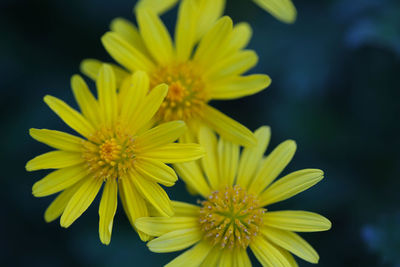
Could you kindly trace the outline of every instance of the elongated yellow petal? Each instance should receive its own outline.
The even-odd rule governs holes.
[[[274,203],[287,199],[301,192],[306,190],[314,185],[323,179],[323,171],[316,169],[306,169],[297,171],[285,176],[274,183],[263,192],[260,197],[262,206],[268,205]]]
[[[51,222],[58,218],[64,211],[69,201],[81,185],[84,180],[85,179],[83,179],[66,189],[58,195],[55,199],[48,207],[45,212],[44,217],[46,222]]]
[[[175,32],[175,39],[176,47],[177,59],[181,61],[185,61],[189,59],[196,41],[196,29],[198,17],[198,11],[197,13],[195,2],[192,0],[183,0],[179,7],[178,15]]]
[[[211,96],[212,99],[235,99],[255,94],[266,88],[271,84],[271,80],[268,75],[260,74],[252,74],[254,75],[243,76],[239,76],[231,77],[227,79],[220,81],[210,88]]]
[[[136,9],[141,8],[149,8],[153,10],[158,14],[162,14],[166,12],[170,9],[174,7],[178,1],[179,0],[139,0],[136,5],[135,7]]]
[[[89,137],[95,130],[91,123],[84,118],[80,113],[73,109],[69,106],[63,101],[54,97],[48,95],[44,97],[44,100],[49,107],[68,125],[77,132],[85,137]]]
[[[164,189],[155,182],[146,179],[141,177],[138,173],[132,172],[130,177],[132,182],[145,199],[155,208],[160,212],[162,216],[172,216],[174,213],[170,200]]]
[[[284,230],[299,232],[310,232],[325,231],[331,229],[331,222],[326,218],[318,214],[310,212],[304,211],[293,211],[289,210],[287,211],[281,211],[267,212],[264,216],[264,224],[268,226]]]
[[[221,257],[218,266],[223,267],[229,267],[234,266],[233,257],[235,255],[231,252],[233,251],[227,250],[226,249],[221,251]]]
[[[130,80],[128,86],[120,91],[121,99],[120,97],[121,102],[121,106],[120,119],[122,122],[126,121],[132,117],[135,113],[139,112],[139,106],[143,101],[149,90],[149,79],[146,73],[142,71],[137,71],[132,75],[133,76],[126,78]]]
[[[220,183],[220,187],[232,186],[236,175],[238,165],[239,153],[239,146],[223,139],[224,138],[220,138],[218,145],[218,157],[219,167]]]
[[[116,85],[115,76],[111,67],[105,64],[103,64],[99,72],[99,76],[96,83],[97,87],[99,103],[100,108],[102,112],[102,116],[104,121],[107,126],[111,127],[115,122],[117,118],[118,107],[117,98]]]
[[[287,140],[274,149],[267,157],[260,169],[256,174],[249,187],[249,191],[259,194],[261,192],[275,179],[278,177],[278,176],[291,160],[296,150],[296,143],[292,140]]]
[[[123,66],[131,71],[140,70],[146,71],[150,71],[155,67],[151,60],[137,49],[131,45],[124,39],[118,34],[113,32],[107,32],[101,39],[101,40],[105,48],[112,57],[119,63]]]
[[[99,106],[95,98],[89,89],[82,77],[78,75],[74,75],[71,79],[71,86],[76,100],[82,113],[93,125],[97,125],[100,123],[99,110]]]
[[[293,23],[296,19],[297,13],[296,9],[291,1],[292,0],[253,0],[255,3],[279,20],[286,23]]]
[[[204,177],[200,168],[197,162],[189,162],[185,163],[173,164],[176,171],[182,180],[189,186],[194,189],[200,194],[205,197],[207,197],[211,192],[210,188],[206,181],[205,177]]]
[[[229,17],[225,16],[219,20],[207,34],[202,38],[196,51],[194,55],[194,61],[199,64],[205,67],[208,67],[213,64],[218,57],[220,52],[228,42],[232,33],[232,21]]]
[[[172,41],[170,35],[168,31],[163,23],[153,10],[146,8],[138,8],[137,11],[137,17],[140,33],[150,53],[157,62],[161,64],[165,64],[171,62],[174,56]]]
[[[49,146],[58,149],[66,151],[72,151],[81,152],[83,147],[82,146],[84,139],[75,136],[70,134],[54,130],[43,129],[39,129],[31,128],[29,131],[30,136],[36,140]]]
[[[160,236],[169,232],[178,230],[195,228],[199,226],[198,219],[197,217],[179,217],[173,216],[175,217],[149,217],[139,218],[135,221],[135,225],[138,229],[151,236]]]
[[[138,30],[134,24],[127,20],[123,18],[117,18],[113,19],[110,25],[110,29],[113,31],[117,33],[130,44],[133,46],[143,54],[149,56],[149,53],[145,44]]]
[[[187,127],[183,121],[170,121],[172,122],[167,122],[159,125],[145,132],[141,135],[137,137],[135,141],[135,145],[137,149],[139,154],[143,151],[143,152],[171,143],[175,141],[186,131]]]
[[[197,40],[201,38],[205,34],[213,27],[215,23],[222,15],[224,10],[226,0],[195,0],[196,5],[196,10],[198,14],[197,30],[196,32]]]
[[[140,107],[137,112],[133,114],[133,115],[130,119],[131,131],[134,132],[138,131],[142,127],[149,121],[151,120],[158,110],[167,94],[168,90],[168,86],[165,84],[160,84],[151,90],[149,94],[145,97]]]
[[[58,192],[65,189],[74,184],[86,176],[89,172],[86,166],[82,164],[83,165],[74,166],[57,170],[52,172],[34,184],[32,188],[32,192],[35,197],[41,197],[50,195]]]
[[[281,230],[269,227],[264,227],[260,230],[264,236],[272,242],[281,247],[289,251],[295,255],[309,262],[314,263],[318,263],[319,257],[317,252],[302,238],[297,234],[290,231]]]
[[[197,144],[192,144],[190,143],[186,144],[176,143],[172,143],[146,151],[147,152],[140,153],[140,158],[151,158],[166,163],[181,163],[196,160],[204,156],[205,155],[205,151],[203,147]]]
[[[236,53],[232,54],[232,55],[221,60],[214,65],[209,68],[204,75],[210,81],[217,81],[227,77],[237,75],[241,75],[254,66],[255,66],[258,61],[258,56],[254,51],[250,50],[246,50]],[[218,82],[216,87],[218,90]]]
[[[31,171],[43,169],[56,169],[68,167],[76,165],[82,163],[84,160],[81,155],[81,153],[64,151],[52,151],[38,156],[31,160],[26,164],[26,170]]]
[[[186,251],[174,259],[166,265],[164,266],[167,267],[180,267],[195,266],[199,266],[206,257],[212,248],[208,242],[204,241],[199,243],[192,248]]]
[[[214,247],[214,248],[210,250],[208,254],[201,264],[200,267],[218,266],[221,256],[221,249],[217,248],[219,247]]]
[[[210,184],[210,187],[214,190],[218,190],[220,178],[219,173],[219,169],[217,163],[218,163],[217,146],[217,139],[214,133],[207,127],[202,127],[199,132],[199,143],[205,148],[206,154],[201,160],[201,163]]]
[[[155,252],[160,253],[172,252],[181,250],[187,248],[196,243],[201,239],[203,235],[199,227],[195,227],[197,228],[184,229],[173,231],[165,234],[157,238],[150,241],[147,245],[151,251]]]
[[[172,205],[175,212],[175,216],[183,216],[181,217],[190,216],[198,216],[199,211],[200,209],[198,206],[183,202],[177,201],[172,201]]]
[[[166,186],[173,186],[178,178],[175,172],[172,168],[161,162],[153,159],[143,158],[137,158],[135,162],[135,167],[138,172],[144,177],[150,180],[155,182],[160,183]]]
[[[129,177],[126,176],[119,180],[119,195],[125,212],[133,228],[136,229],[135,224],[134,225],[136,219],[141,217],[145,217],[149,216],[148,208],[144,199],[137,190],[133,184]],[[150,238],[148,235],[140,231],[137,231],[142,241],[146,241]]]
[[[101,67],[104,63],[99,60],[95,59],[86,59],[81,62],[80,67],[81,72],[93,80],[97,80],[99,72]],[[117,84],[119,85],[129,74],[127,71],[116,65],[112,63],[107,62],[106,64],[108,64],[113,69],[116,79]]]
[[[243,149],[239,163],[236,183],[246,189],[251,180],[265,152],[269,143],[271,134],[270,127],[266,126],[262,126],[254,132],[254,134],[257,140],[257,145],[253,147]]]
[[[236,248],[233,254],[233,260],[237,267],[251,267],[252,265],[249,257],[245,249],[240,248]]]
[[[62,214],[60,222],[61,226],[67,228],[77,219],[82,215],[94,200],[103,182],[103,179],[94,178],[90,177],[84,182],[71,198],[66,207],[63,214]]]
[[[226,44],[226,49],[221,56],[221,58],[225,57],[226,55],[230,55],[242,49],[248,45],[252,36],[252,29],[250,25],[249,24],[245,22],[241,22],[241,23],[236,24],[233,28],[232,34],[230,39],[227,45]]]
[[[108,179],[104,187],[102,196],[99,208],[99,236],[102,243],[108,245],[111,240],[112,229],[113,225],[113,221],[116,211],[117,207],[118,195],[118,184],[116,179]]]
[[[263,266],[286,267],[291,267],[290,263],[289,262],[286,258],[275,245],[272,244],[264,238],[260,236],[256,236],[252,242],[250,243],[250,247],[256,257],[260,262]]]
[[[290,253],[286,250],[279,247],[278,248],[281,253],[286,259],[290,264],[290,267],[298,267],[298,265],[295,259],[291,253]]]
[[[231,142],[245,146],[252,146],[256,145],[257,140],[251,131],[241,124],[230,118],[224,114],[213,108],[207,105],[204,110],[204,116],[203,118],[208,125],[224,138]]]

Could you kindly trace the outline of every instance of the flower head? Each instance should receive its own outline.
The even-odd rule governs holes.
[[[151,120],[158,110],[168,91],[167,85],[161,83],[149,92],[149,80],[145,72],[137,72],[130,77],[129,89],[117,91],[114,73],[109,65],[103,65],[100,70],[97,86],[98,100],[94,97],[81,77],[77,75],[72,77],[71,83],[74,94],[82,113],[76,111],[61,100],[48,95],[43,99],[59,117],[82,137],[75,136],[67,133],[44,129],[31,129],[30,134],[33,138],[56,149],[30,160],[25,166],[28,171],[44,169],[57,169],[33,185],[33,196],[42,197],[61,192],[45,212],[45,221],[50,222],[61,216],[60,222],[62,227],[69,227],[90,205],[104,184],[99,210],[99,233],[102,244],[110,243],[114,215],[116,211],[118,190],[125,211],[132,225],[135,219],[144,216],[148,216],[148,203],[164,216],[172,216],[173,212],[168,196],[160,185],[173,186],[177,179],[175,172],[166,163],[184,162],[200,158],[204,152],[198,144],[178,144],[173,142],[185,132],[185,124],[181,121],[171,121],[152,128]],[[142,239],[147,241],[148,235],[138,232]]]
[[[214,134],[206,128],[200,128],[199,140],[206,150],[206,154],[201,160],[194,162],[175,164],[177,171],[190,189],[205,198],[196,205],[174,201],[175,216],[169,218],[157,217],[137,219],[135,224],[138,229],[156,238],[149,242],[148,246],[151,251],[161,253],[177,251],[192,247],[169,263],[167,266],[252,266],[247,251],[248,247],[263,266],[297,266],[291,253],[309,262],[316,263],[319,259],[317,252],[302,238],[294,232],[312,232],[329,230],[331,226],[330,221],[324,217],[315,213],[304,211],[270,211],[267,206],[287,199],[313,186],[323,178],[323,171],[316,169],[305,169],[291,173],[276,181],[275,180],[290,161],[296,149],[296,143],[291,140],[283,142],[268,155],[263,157],[270,138],[270,131],[268,127],[261,127],[255,133],[259,144],[255,147],[245,149],[240,153],[239,146],[221,138],[218,140]]]
[[[180,119],[185,121],[192,133],[196,133],[200,125],[205,124],[216,131],[227,140],[246,146],[255,145],[256,141],[254,135],[247,128],[223,114],[209,105],[210,100],[225,100],[239,98],[257,93],[267,87],[271,82],[269,76],[261,74],[243,75],[257,63],[258,58],[255,52],[250,50],[243,50],[250,40],[251,29],[247,23],[240,23],[234,26],[230,17],[219,18],[219,14],[222,10],[220,1],[205,1],[201,2],[189,0],[181,2],[178,14],[174,42],[165,26],[153,9],[142,7],[137,8],[136,12],[139,29],[131,23],[123,19],[117,19],[112,22],[111,27],[112,31],[105,34],[102,38],[103,45],[109,53],[124,69],[114,66],[119,74],[119,80],[123,88],[127,84],[125,76],[130,72],[142,70],[149,74],[151,85],[165,83],[169,85],[169,92],[156,116],[157,123]],[[101,64],[98,60],[88,59],[82,63],[82,71],[93,79],[97,79],[98,69]]]

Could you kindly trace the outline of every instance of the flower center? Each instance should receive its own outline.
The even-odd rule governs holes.
[[[198,69],[194,66],[192,62],[184,62],[160,67],[151,74],[151,88],[161,83],[166,83],[169,87],[168,94],[161,106],[161,107],[158,113],[159,118],[164,121],[179,120],[189,119],[200,114],[207,100],[207,97],[205,91],[205,84],[198,72]]]
[[[247,248],[252,239],[258,234],[259,230],[263,223],[262,216],[266,210],[259,207],[259,202],[256,197],[248,193],[238,185],[219,191],[215,191],[209,196],[207,200],[201,202],[202,206],[200,210],[200,216],[199,221],[206,238],[211,241],[213,245],[219,244],[223,248],[227,247],[231,249],[236,246],[237,247]]]
[[[134,137],[121,131],[119,127],[112,129],[104,127],[97,131],[94,135],[89,138],[89,140],[84,142],[83,147],[84,147],[83,156],[86,160],[89,170],[93,173],[95,177],[99,177],[105,180],[111,178],[115,179],[122,176],[127,173],[128,169],[133,167],[135,157],[134,148],[135,148],[134,141]]]

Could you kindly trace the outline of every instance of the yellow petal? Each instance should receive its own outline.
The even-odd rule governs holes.
[[[201,267],[218,266],[221,256],[221,249],[218,247],[214,247],[214,248],[210,250],[207,256],[203,261],[200,266]]]
[[[232,32],[232,21],[229,17],[225,16],[217,21],[211,30],[202,38],[194,55],[194,61],[199,64],[205,67],[211,66],[216,60],[219,56],[220,52],[224,49],[231,36]]]
[[[240,248],[236,248],[233,255],[234,259],[233,260],[235,264],[235,266],[240,267],[251,267],[252,265],[249,257],[245,249]]]
[[[277,248],[279,249],[281,253],[286,259],[290,264],[290,267],[298,267],[298,265],[295,259],[291,253],[290,253],[286,250],[279,247]]]
[[[149,158],[153,159],[158,160],[165,163],[179,163],[191,161],[196,160],[202,157],[206,153],[203,147],[197,144],[193,144],[189,143],[188,144],[172,143],[146,151],[147,152],[140,153],[140,158]]]
[[[142,7],[151,9],[158,14],[162,14],[166,12],[170,9],[174,7],[178,1],[179,0],[139,0],[136,5],[135,8],[137,9]]]
[[[211,192],[209,185],[208,185],[204,176],[197,162],[186,162],[188,163],[184,163],[174,164],[174,167],[180,178],[189,186],[194,189],[203,196],[207,197]]]
[[[249,191],[258,194],[264,190],[272,181],[278,177],[278,176],[291,160],[296,150],[296,143],[292,140],[288,140],[283,142],[270,153],[265,160],[254,178],[251,183],[249,187]]]
[[[189,0],[185,0],[181,2],[179,8],[178,15],[175,32],[175,39],[176,47],[177,59],[182,62],[188,60],[191,55],[194,46],[196,41],[196,29],[198,18],[198,11],[193,1]]]
[[[198,14],[198,18],[196,36],[197,36],[196,40],[198,40],[212,28],[217,20],[222,16],[224,9],[226,0],[198,0],[193,2],[197,3],[196,4],[196,10]]]
[[[139,108],[137,112],[133,114],[130,119],[131,129],[132,132],[136,132],[142,127],[149,121],[151,120],[158,110],[167,94],[168,90],[168,86],[165,84],[160,84],[151,90],[149,94],[145,97]]]
[[[103,119],[106,125],[110,127],[114,124],[117,118],[118,107],[117,98],[116,85],[115,76],[110,66],[103,64],[100,69],[99,76],[96,82],[98,94],[99,104],[101,111],[102,111]]]
[[[125,212],[133,228],[136,229],[134,224],[136,219],[141,217],[145,217],[149,216],[149,215],[146,203],[144,199],[137,190],[133,184],[129,177],[126,176],[119,180],[119,195]],[[142,241],[146,241],[150,238],[148,235],[140,231],[137,231]]]
[[[150,71],[155,67],[151,60],[145,55],[137,49],[131,45],[124,39],[118,34],[113,32],[107,32],[101,39],[102,43],[109,54],[120,64],[131,71],[140,70],[146,71],[146,72]]]
[[[257,64],[258,60],[258,56],[254,51],[250,50],[244,50],[246,51],[241,51],[237,53],[232,54],[221,60],[207,70],[204,75],[209,81],[217,81],[227,77],[236,75],[240,75],[244,73],[251,68]],[[216,88],[218,89],[218,84],[217,82]],[[212,89],[209,90],[212,91]]]
[[[118,184],[116,179],[108,179],[104,187],[102,196],[99,208],[99,236],[102,243],[108,245],[111,240],[112,229],[113,225],[113,221],[116,211],[117,207],[118,189]]]
[[[160,212],[162,216],[173,216],[174,212],[172,208],[170,199],[162,187],[157,184],[156,182],[150,181],[146,179],[141,177],[138,173],[132,172],[130,177],[132,182],[145,199],[155,208]]]
[[[62,214],[60,222],[61,226],[67,228],[77,219],[82,215],[94,200],[103,182],[103,179],[89,177],[80,187],[71,198],[66,207],[63,214]]]
[[[177,230],[170,232],[166,233],[159,237],[150,241],[147,245],[151,251],[155,252],[160,253],[172,252],[181,250],[187,248],[196,243],[203,237],[203,233],[198,226],[196,228],[184,229]]]
[[[93,125],[98,125],[100,122],[99,111],[99,106],[95,98],[90,91],[87,85],[80,75],[74,75],[71,79],[71,85],[75,98],[82,113]]]
[[[158,63],[163,64],[170,63],[174,56],[172,41],[170,35],[168,31],[163,23],[153,10],[146,8],[138,8],[137,11],[137,19],[139,27],[140,33],[149,51],[152,56]]]
[[[199,135],[199,143],[205,148],[206,154],[201,160],[201,163],[210,184],[210,186],[213,190],[217,190],[219,186],[219,181],[220,179],[218,166],[217,143],[217,139],[215,135],[209,128],[204,126],[200,128]]]
[[[204,110],[204,116],[203,118],[208,125],[224,138],[234,143],[245,146],[252,146],[256,145],[257,140],[252,132],[244,126],[215,109],[207,105]]]
[[[86,166],[82,164],[83,165],[74,166],[57,170],[52,172],[34,184],[32,188],[32,192],[35,197],[41,197],[50,195],[58,192],[65,189],[74,184],[86,176],[89,172]]]
[[[128,77],[129,86],[123,89],[121,88],[120,94],[122,97],[120,98],[121,102],[121,106],[120,119],[123,122],[129,120],[134,114],[139,112],[139,106],[143,101],[149,90],[149,80],[148,76],[145,72],[141,71],[136,71],[132,76]]]
[[[73,109],[61,100],[48,95],[44,97],[44,100],[49,107],[68,125],[77,132],[85,137],[89,137],[95,130],[91,123],[84,118],[80,113]]]
[[[246,189],[251,180],[265,152],[269,143],[271,134],[270,127],[266,126],[262,126],[254,132],[254,134],[257,140],[257,145],[253,147],[248,148],[244,148],[241,155],[238,168],[237,179],[236,183]]]
[[[221,250],[221,257],[218,266],[221,267],[230,267],[234,266],[233,257],[234,255],[231,250],[227,249],[223,249],[225,250]]]
[[[83,147],[82,146],[84,139],[74,136],[70,134],[54,130],[42,129],[38,129],[32,128],[28,131],[31,137],[38,141],[54,148],[66,151],[72,151],[81,152]]]
[[[258,74],[252,74],[254,75],[243,76],[239,76],[231,77],[225,80],[219,81],[210,88],[211,96],[212,99],[224,99],[222,100],[231,99],[235,99],[255,94],[266,88],[271,84],[271,80],[268,75]]]
[[[263,227],[261,231],[264,236],[272,242],[281,247],[289,251],[295,255],[309,262],[314,263],[318,263],[319,257],[317,252],[302,238],[297,234],[290,231],[281,230],[269,227]]]
[[[134,24],[127,20],[122,18],[116,18],[114,19],[113,19],[110,25],[110,29],[115,32],[117,33],[130,44],[136,48],[138,50],[145,55],[149,56],[149,55],[148,51],[138,30]]]
[[[310,212],[304,211],[293,211],[289,210],[287,211],[281,211],[267,212],[264,216],[264,224],[268,226],[284,230],[299,232],[310,232],[325,231],[331,229],[331,222],[326,218],[318,214]]]
[[[136,170],[144,177],[150,180],[155,182],[160,183],[166,186],[173,186],[178,178],[175,172],[172,168],[161,162],[153,159],[143,158],[136,158],[135,165]]]
[[[174,259],[166,265],[164,266],[167,267],[180,267],[195,266],[199,266],[206,257],[212,248],[212,247],[208,242],[204,241],[199,243],[190,249],[186,251]]]
[[[83,162],[84,160],[81,155],[81,153],[74,152],[60,151],[52,151],[38,156],[31,160],[26,164],[26,170],[31,171],[43,169],[56,169],[68,167],[76,165]]]
[[[199,211],[200,209],[198,206],[183,202],[177,201],[172,201],[172,205],[175,212],[175,216],[183,216],[181,217],[190,216],[198,216]]]
[[[135,221],[135,225],[138,229],[151,236],[160,236],[170,232],[178,230],[195,228],[199,226],[198,219],[197,217],[177,217],[149,217],[139,218]]]
[[[238,165],[239,153],[239,146],[223,139],[224,138],[220,138],[218,145],[218,159],[219,167],[220,183],[220,187],[232,186],[235,178]]]
[[[290,263],[286,258],[275,245],[272,244],[264,238],[260,236],[256,236],[252,242],[250,243],[250,247],[256,257],[260,262],[263,266],[286,267],[291,267]]]
[[[297,13],[296,9],[291,1],[292,0],[253,0],[256,4],[279,20],[286,23],[293,23],[296,19]]]
[[[141,135],[137,137],[135,141],[135,145],[137,149],[139,154],[143,151],[143,152],[171,143],[175,141],[186,131],[187,127],[183,121],[170,121],[172,122],[167,122],[159,125],[145,132]]]
[[[225,57],[226,55],[230,55],[242,49],[248,45],[252,36],[252,31],[251,27],[248,23],[244,22],[243,22],[236,24],[233,28],[232,35],[230,39],[228,44],[226,45],[226,49],[222,55],[221,54],[221,58]]]
[[[51,222],[58,218],[64,211],[69,201],[81,185],[84,180],[81,180],[73,185],[66,189],[57,196],[48,207],[45,212],[44,217],[46,222]]]
[[[323,171],[316,169],[306,169],[297,171],[287,175],[274,183],[263,192],[260,196],[262,206],[268,205],[274,203],[285,200],[301,192],[306,190],[314,185],[323,179]]]
[[[95,59],[86,59],[81,62],[80,67],[81,72],[93,80],[97,80],[99,72],[101,67],[104,63],[99,60]],[[117,84],[119,85],[129,74],[127,71],[116,65],[108,62],[107,65],[111,66],[114,72],[116,79]]]

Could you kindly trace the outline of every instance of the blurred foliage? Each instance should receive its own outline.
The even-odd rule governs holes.
[[[328,232],[302,235],[321,253],[320,266],[400,266],[400,223],[399,219],[400,157],[399,125],[400,109],[400,0],[356,0],[294,1],[298,11],[298,21],[292,25],[281,24],[248,0],[229,0],[226,12],[235,22],[247,21],[253,26],[254,34],[250,47],[258,52],[260,60],[254,72],[268,73],[274,80],[270,88],[260,94],[235,101],[213,103],[219,108],[252,129],[264,124],[272,126],[272,148],[288,137],[298,142],[298,152],[285,172],[310,167],[324,169],[326,177],[320,184],[292,199],[271,207],[271,209],[301,209],[319,212],[333,221],[333,229]],[[1,72],[0,87],[1,145],[0,160],[3,172],[0,182],[2,207],[0,261],[6,266],[133,266],[137,265],[158,266],[179,254],[153,254],[141,243],[120,209],[115,218],[112,242],[108,247],[101,245],[98,239],[98,203],[94,203],[86,213],[69,229],[62,229],[57,222],[46,224],[43,218],[44,211],[52,198],[35,199],[31,194],[31,185],[46,172],[25,173],[24,166],[27,160],[50,149],[28,137],[28,129],[32,127],[64,130],[68,128],[41,102],[44,94],[52,94],[74,104],[69,85],[71,75],[79,72],[79,62],[88,56],[110,61],[99,40],[113,18],[120,16],[133,19],[132,12],[134,1],[76,0],[71,1],[29,0],[1,0],[0,6],[1,40],[0,44]],[[179,183],[167,192],[176,199],[194,202],[196,198],[188,195],[183,184]],[[175,9],[162,17],[169,27],[173,29],[176,13]],[[300,260],[300,266],[312,266]]]

